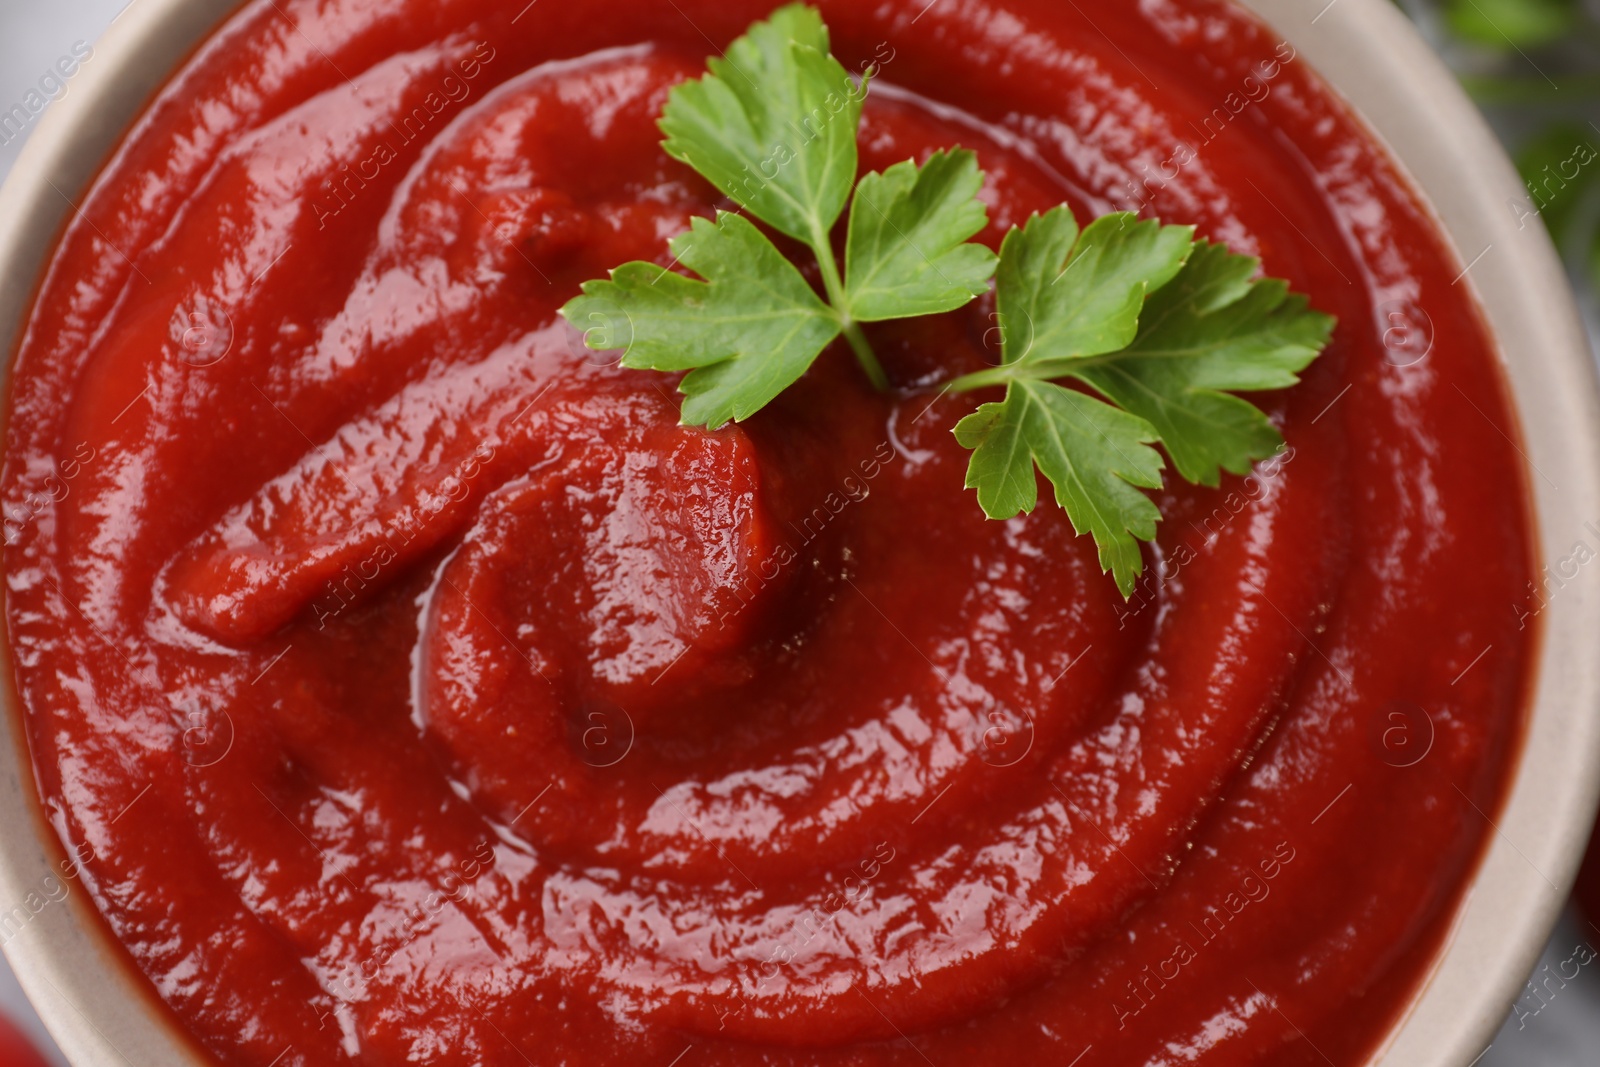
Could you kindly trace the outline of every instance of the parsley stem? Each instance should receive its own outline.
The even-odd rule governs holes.
[[[889,381],[859,323],[851,319],[845,309],[848,305],[843,281],[828,233],[821,225],[814,225],[809,243],[818,262],[824,286],[829,302],[840,318],[843,335],[849,343],[862,369],[875,389],[880,392],[889,391]]]
[[[1017,377],[1016,368],[1009,366],[997,366],[958,377],[942,387],[944,392],[964,392],[1008,384]]]
[[[889,381],[859,323],[849,322],[844,328],[843,332],[863,370],[877,391],[886,393],[889,389]]]
[[[984,388],[1002,386],[1021,380],[1051,381],[1071,377],[1075,372],[1114,362],[1121,353],[1108,353],[1099,356],[1064,359],[1041,360],[1035,362],[1003,364],[959,377],[942,387],[942,392],[966,392]]]

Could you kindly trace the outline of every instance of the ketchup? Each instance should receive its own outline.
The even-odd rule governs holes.
[[[1124,601],[1058,508],[1000,524],[981,516],[950,428],[986,396],[939,398],[936,383],[997,358],[990,299],[941,318],[868,327],[896,388],[875,394],[840,348],[756,418],[715,432],[680,426],[672,378],[619,368],[554,314],[584,282],[631,258],[670,262],[667,240],[727,202],[659,148],[664,97],[769,7],[741,0],[509,5],[483,0],[264,0],[244,5],[163,88],[95,182],[53,256],[14,359],[4,477],[8,646],[45,812],[130,961],[218,1064],[810,1064],[1357,1064],[1385,1036],[1430,964],[1479,859],[1517,751],[1537,620],[1523,465],[1492,343],[1436,225],[1382,149],[1285,41],[1216,0],[1099,5],[1013,0],[820,4],[846,66],[877,69],[860,137],[864,170],[961,144],[987,171],[988,244],[1036,211],[1137,209],[1247,252],[1341,321],[1334,342],[1294,391],[1260,398],[1289,444],[1249,477],[1158,492],[1164,522],[1135,595]]]

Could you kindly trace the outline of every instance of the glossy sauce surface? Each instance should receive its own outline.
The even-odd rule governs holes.
[[[840,349],[758,418],[715,433],[680,427],[670,378],[618,369],[553,314],[584,281],[631,257],[669,262],[666,240],[720,205],[714,190],[660,152],[655,120],[667,91],[765,10],[759,3],[629,0],[515,9],[484,0],[247,4],[164,90],[97,182],[55,256],[15,361],[5,474],[7,631],[45,807],[115,935],[197,1041],[225,1065],[402,1064],[695,1064],[1355,1064],[1382,1037],[1426,967],[1484,842],[1518,736],[1532,638],[1518,614],[1532,569],[1521,465],[1492,350],[1453,258],[1391,163],[1289,47],[1232,7],[1206,0],[1084,7],[1029,0],[821,5],[847,67],[879,66],[860,140],[865,170],[960,143],[979,152],[992,222],[984,240],[1065,199],[1083,217],[1122,207],[1185,223],[1252,255],[1342,321],[1333,345],[1292,393],[1262,398],[1290,445],[1249,478],[1158,493],[1165,520],[1137,594],[1125,604],[1059,511],[990,523],[962,487],[965,457],[948,430],[983,397],[938,398],[936,382],[993,361],[992,303],[871,333],[898,389],[876,395]]]

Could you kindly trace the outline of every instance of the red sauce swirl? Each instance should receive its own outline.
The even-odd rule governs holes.
[[[5,477],[8,634],[44,803],[111,928],[183,1024],[222,1064],[668,1064],[874,1064],[1046,1062],[1113,1065],[1353,1062],[1382,1036],[1431,956],[1479,852],[1515,746],[1531,647],[1516,605],[1532,569],[1520,463],[1491,344],[1437,230],[1382,151],[1287,45],[1227,4],[1190,0],[1094,11],[1029,0],[822,6],[847,66],[880,65],[860,138],[866,170],[960,143],[986,168],[991,244],[1011,225],[1065,200],[1082,216],[1134,207],[1256,254],[1342,324],[1301,388],[1263,400],[1291,446],[1249,478],[1159,493],[1165,521],[1137,594],[1125,604],[1059,511],[990,523],[962,487],[965,457],[948,429],[982,397],[937,399],[929,385],[994,358],[990,300],[945,317],[874,329],[897,391],[875,395],[839,350],[758,418],[714,433],[680,426],[670,378],[615,368],[554,315],[582,281],[632,257],[668,262],[667,239],[725,203],[661,151],[655,121],[667,91],[763,12],[760,4],[624,0],[512,10],[483,0],[247,4],[165,88],[94,186],[52,261],[15,362]]]

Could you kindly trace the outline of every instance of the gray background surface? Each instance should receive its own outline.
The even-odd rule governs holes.
[[[1570,912],[1555,932],[1538,972],[1543,998],[1528,990],[1477,1067],[1592,1067],[1600,1062],[1600,958],[1579,968],[1568,963],[1564,970],[1570,981],[1558,977],[1578,946],[1600,948],[1600,931]],[[126,0],[53,0],[48,4],[29,0],[0,0],[0,114],[21,101],[77,42],[93,43],[126,4]],[[0,960],[0,1008],[36,1037],[53,1062],[65,1067],[10,972]],[[0,176],[9,171],[26,137],[17,137],[0,145]]]

